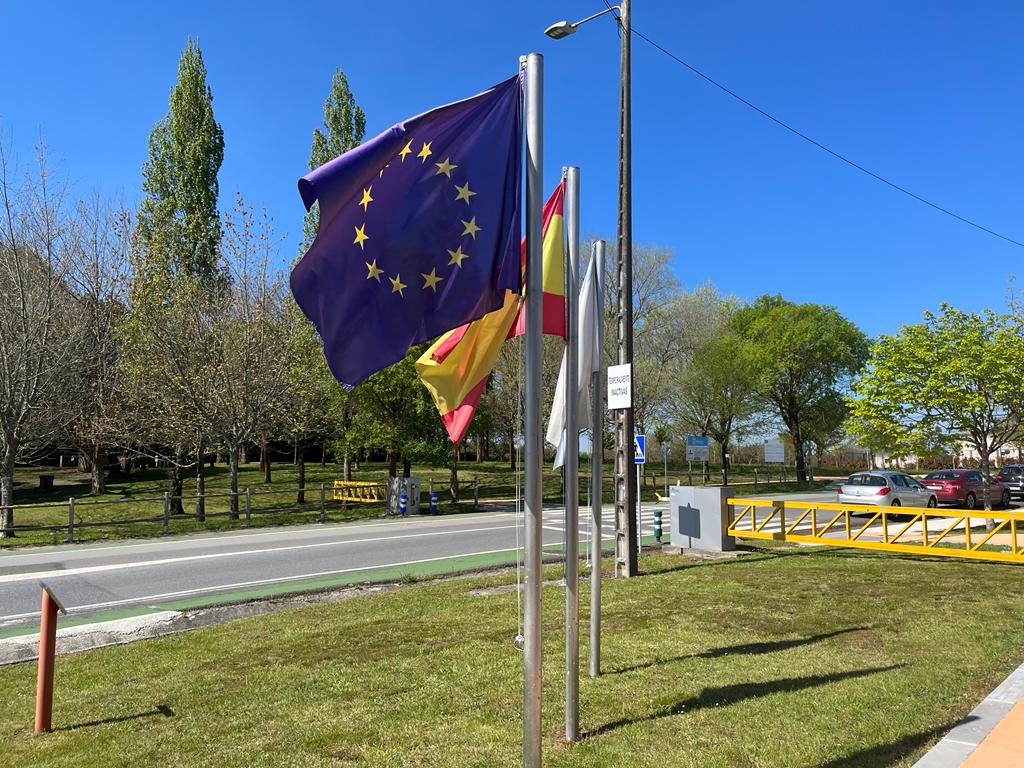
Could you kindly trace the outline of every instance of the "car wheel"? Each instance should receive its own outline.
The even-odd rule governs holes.
[[[892,508],[893,507],[900,507],[901,503],[899,499],[893,499],[891,503]]]
[[[965,505],[966,509],[971,510],[975,509],[976,505],[976,498],[975,493],[971,492],[966,495],[965,501]]]
[[[1001,497],[1001,506],[1004,508],[1008,508],[1010,505],[1010,494],[1008,490],[1004,490]]]
[[[927,503],[927,508],[937,508],[937,498],[934,496],[930,496]]]

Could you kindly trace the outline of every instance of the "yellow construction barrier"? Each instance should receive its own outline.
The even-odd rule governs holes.
[[[1024,563],[1024,512],[898,507],[877,507],[864,505],[734,498],[726,500],[733,508],[727,531],[729,536],[859,548],[904,553],[966,558],[1003,562]],[[992,529],[987,528],[988,521],[995,521]]]
[[[352,481],[334,480],[333,485],[333,499],[338,501],[359,502],[384,502],[386,498],[386,484],[372,481]]]

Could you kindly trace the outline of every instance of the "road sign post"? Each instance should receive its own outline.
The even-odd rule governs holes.
[[[638,555],[642,550],[642,526],[641,479],[641,465],[645,463],[646,459],[646,436],[642,434],[638,434],[634,436],[634,463],[636,467],[636,486],[637,490],[636,497],[637,515],[636,519],[637,523],[637,533],[636,538]]]

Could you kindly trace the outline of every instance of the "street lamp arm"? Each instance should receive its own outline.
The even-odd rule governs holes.
[[[545,34],[553,39],[560,39],[568,36],[574,33],[579,26],[608,13],[614,12],[621,16],[620,6],[611,6],[579,21],[571,23],[565,20],[554,23],[545,30]]]

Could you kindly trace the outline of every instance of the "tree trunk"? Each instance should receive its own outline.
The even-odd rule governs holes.
[[[269,453],[268,446],[269,440],[264,436],[261,441],[261,468],[263,471],[263,482],[266,484],[272,484],[271,459]]]
[[[295,451],[298,481],[299,489],[297,495],[297,503],[301,504],[305,502],[305,460],[303,447],[297,439],[295,445]]]
[[[483,461],[483,436],[478,433],[476,437],[476,463],[480,465]]]
[[[247,448],[244,444],[236,448],[236,465],[239,461],[243,464],[248,464],[249,462]],[[240,459],[238,458],[240,455]]]
[[[6,538],[15,536],[14,531],[6,531],[14,525],[13,494],[13,475],[16,451],[14,443],[10,441],[3,457],[3,463],[0,476],[0,538]]]
[[[803,439],[799,423],[794,420],[794,424],[790,428],[790,432],[793,442],[797,480],[798,483],[806,483],[808,479],[804,450]]]
[[[107,493],[106,478],[106,473],[108,462],[107,453],[102,446],[96,446],[92,460],[91,487],[92,494],[98,495]]]
[[[981,457],[980,462],[980,467],[983,479],[983,485],[984,507],[985,511],[991,511],[993,507],[991,495],[991,487],[989,477],[990,463],[989,454],[985,451],[980,450],[979,453]],[[995,519],[987,519],[985,524],[990,528],[995,526]]]
[[[516,470],[516,448],[514,442],[514,432],[512,431],[507,432],[509,452],[510,470],[514,473]]]
[[[182,501],[184,478],[184,467],[187,457],[184,447],[179,447],[176,453],[175,460],[172,472],[172,482],[170,494],[170,498],[171,514],[184,515]]]
[[[321,453],[320,464],[321,468],[326,468],[326,442],[322,440],[321,445]]]
[[[411,461],[407,458],[403,457],[403,477],[407,478],[411,477]]]
[[[393,478],[397,477],[397,465],[398,455],[397,451],[391,450],[388,451],[389,473],[389,477]]]
[[[722,467],[723,485],[727,486],[729,481],[728,480],[729,460],[728,455],[728,442],[724,440],[720,442],[722,457]]]
[[[459,498],[458,460],[459,456],[458,446],[453,444],[450,465],[450,489],[453,500],[457,502]]]
[[[197,450],[196,487],[197,493],[195,517],[197,522],[204,522],[206,518],[205,509],[205,476],[204,447],[201,443]]]
[[[238,485],[239,459],[240,447],[235,444],[228,444],[229,462],[229,488],[231,493],[229,501],[229,518],[233,520],[237,520],[239,516]]]
[[[352,469],[349,449],[346,447],[344,451],[343,462],[343,477],[344,481],[349,482],[352,480]]]
[[[293,460],[293,465],[298,465],[298,456],[299,450],[298,445],[298,441],[296,441],[294,445]]]

